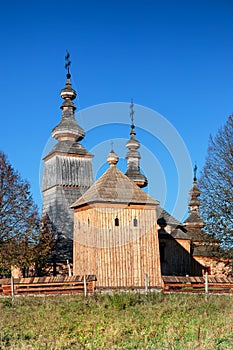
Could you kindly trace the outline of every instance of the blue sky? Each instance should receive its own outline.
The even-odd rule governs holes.
[[[24,1],[2,2],[0,6],[0,31],[1,39],[0,78],[1,127],[0,149],[6,153],[14,167],[31,183],[33,196],[37,204],[41,207],[41,197],[39,187],[41,157],[45,146],[50,137],[52,128],[58,124],[61,116],[60,106],[62,102],[59,93],[65,82],[64,58],[67,48],[71,54],[72,83],[79,95],[76,105],[82,112],[78,121],[85,129],[91,128],[85,119],[86,114],[95,122],[95,113],[91,116],[86,111],[92,106],[116,102],[129,103],[132,96],[135,103],[135,121],[138,125],[137,136],[142,145],[152,153],[157,165],[148,168],[141,159],[142,168],[147,170],[146,174],[154,185],[150,194],[163,202],[167,210],[171,211],[178,192],[173,190],[178,177],[171,155],[154,139],[149,136],[150,121],[143,129],[143,111],[137,105],[152,109],[164,117],[177,131],[187,147],[192,163],[196,161],[200,170],[204,165],[210,133],[214,134],[232,112],[233,80],[233,0],[149,1],[72,1],[66,2],[58,0]],[[84,143],[87,148],[94,149],[103,142],[107,155],[109,140],[117,138],[127,139],[129,129],[114,112],[110,119],[112,123],[120,123],[119,128],[111,125],[107,128],[98,129],[96,133],[90,130],[87,134]],[[190,171],[185,165],[180,171],[187,172],[187,180],[183,185],[183,192],[187,193],[191,185]],[[166,178],[166,200],[162,200],[164,190],[160,182],[159,171],[161,176]],[[105,166],[101,163],[97,167],[97,174],[102,173],[98,169]],[[129,122],[126,108],[125,124]],[[151,132],[154,136],[158,136],[159,130]]]

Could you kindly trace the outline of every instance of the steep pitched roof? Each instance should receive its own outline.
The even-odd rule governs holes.
[[[182,226],[179,226],[171,232],[171,236],[174,238],[181,239],[189,239],[188,235],[187,237],[186,229],[185,231],[180,228]]]
[[[194,242],[198,242],[215,243],[220,243],[220,241],[214,237],[204,232],[203,230],[199,229],[193,229],[187,228],[187,232],[186,233],[189,239],[190,239]]]
[[[203,224],[204,227],[203,221],[200,216],[198,212],[192,211],[194,212],[191,212],[187,219],[183,222],[186,223],[192,223]]]
[[[160,218],[164,218],[166,222],[166,224],[172,226],[177,227],[178,225],[182,225],[179,221],[166,211],[165,209],[158,205],[156,208],[157,216],[158,220]]]
[[[117,203],[134,204],[138,204],[157,205],[159,202],[154,199],[144,192],[138,186],[119,170],[116,166],[112,165],[89,189],[85,194],[76,201],[71,207],[73,208],[81,206],[85,204],[97,202],[100,203]]]
[[[215,245],[205,244],[203,245],[194,245],[193,248],[193,256],[198,256],[215,257],[223,257],[221,250],[219,250],[219,247]]]

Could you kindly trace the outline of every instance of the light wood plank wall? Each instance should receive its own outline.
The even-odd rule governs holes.
[[[155,206],[151,205],[132,205],[134,206],[112,204],[104,205],[98,204],[75,209],[74,216],[74,275],[93,274],[97,275],[97,287],[117,287],[122,288],[141,287],[145,287],[145,275],[147,272],[149,279],[149,287],[159,287],[162,285],[159,250],[156,213]],[[133,218],[137,218],[138,226],[134,227],[133,222]],[[115,219],[117,216],[119,220],[119,226],[115,226]]]

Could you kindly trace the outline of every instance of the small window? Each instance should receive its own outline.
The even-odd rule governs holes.
[[[117,216],[115,219],[115,226],[119,226],[119,218]]]
[[[133,226],[136,227],[138,226],[138,222],[137,218],[134,218],[133,221]]]
[[[88,217],[88,227],[90,227],[90,219]]]

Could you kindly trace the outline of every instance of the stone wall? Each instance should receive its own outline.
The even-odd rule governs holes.
[[[206,267],[210,267],[210,274],[213,276],[217,276],[221,277],[225,276],[228,277],[233,275],[232,267],[232,263],[233,259],[219,258],[209,257],[199,256],[195,256],[194,259],[200,264]]]

